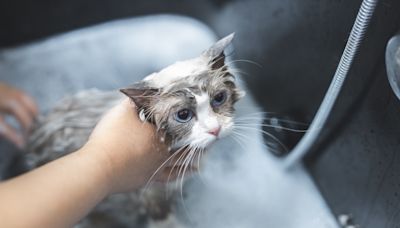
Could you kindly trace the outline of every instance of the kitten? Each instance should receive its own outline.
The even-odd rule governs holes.
[[[141,119],[155,124],[159,132],[163,134],[162,138],[174,149],[180,148],[184,146],[191,148],[197,148],[204,149],[217,139],[228,135],[233,126],[234,104],[245,94],[235,84],[235,77],[229,72],[228,68],[225,64],[225,59],[224,50],[233,38],[232,34],[219,41],[197,58],[176,63],[166,68],[161,71],[150,75],[140,82],[121,90],[125,94],[133,100],[137,106],[138,113]]]
[[[183,165],[187,167],[196,156],[201,153],[217,140],[230,134],[233,130],[235,111],[234,104],[245,94],[237,85],[235,77],[230,71],[230,67],[226,64],[224,51],[234,38],[232,34],[220,40],[196,58],[176,63],[148,76],[141,81],[120,91],[126,95],[135,102],[140,119],[154,124],[162,138],[171,147],[171,156],[178,150],[185,149],[186,153]],[[122,99],[123,97],[113,92],[104,92],[96,90],[89,90],[64,100],[51,112],[46,117],[42,117],[31,135],[29,146],[31,152],[27,158],[32,168],[43,164],[80,148],[86,141],[91,131],[103,113]],[[151,188],[145,190],[141,198],[136,193],[120,194],[110,197],[102,203],[82,222],[76,227],[135,227],[139,223],[146,224],[154,220],[171,219],[170,215],[174,210],[173,199],[176,192],[165,192],[165,188]],[[170,197],[165,200],[165,193],[169,193]]]

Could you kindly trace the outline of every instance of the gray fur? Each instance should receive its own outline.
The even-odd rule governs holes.
[[[115,91],[102,91],[95,89],[83,91],[73,96],[64,98],[55,106],[51,112],[44,116],[40,116],[30,136],[27,144],[28,148],[27,160],[32,168],[39,166],[80,148],[87,140],[93,128],[105,111],[117,104],[123,97]]]
[[[152,86],[145,80],[121,90],[126,95],[136,102],[138,113],[143,111],[147,120],[157,127],[159,134],[164,134],[166,141],[172,147],[178,145],[192,130],[193,120],[186,123],[178,123],[175,119],[176,112],[183,108],[195,110],[197,105],[195,97],[201,93],[207,93],[211,99],[219,91],[225,91],[228,97],[225,103],[219,107],[211,109],[217,114],[231,119],[234,115],[234,104],[240,97],[242,93],[235,85],[235,79],[225,64],[224,48],[232,41],[233,33],[214,45],[203,54],[209,57],[206,71],[196,74],[190,75],[163,88],[156,88]],[[30,152],[27,156],[32,168],[39,166],[78,149],[86,142],[92,130],[97,122],[106,111],[119,102],[123,97],[115,91],[88,90],[64,99],[48,114],[40,118],[30,137],[28,148]],[[116,195],[108,198],[94,209],[87,218],[75,226],[79,228],[102,227],[148,227],[147,225],[156,221],[176,220],[175,201],[178,190],[173,189],[168,193],[165,188],[152,186],[144,191]],[[221,65],[215,69],[216,60]]]

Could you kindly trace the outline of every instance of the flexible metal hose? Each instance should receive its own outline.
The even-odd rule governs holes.
[[[284,160],[284,167],[289,168],[300,161],[307,153],[314,144],[327,120],[339,93],[353,61],[371,18],[377,4],[378,0],[363,0],[343,53],[335,73],[333,79],[325,96],[310,126],[305,134],[296,146]]]

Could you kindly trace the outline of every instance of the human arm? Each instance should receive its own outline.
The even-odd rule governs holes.
[[[109,194],[133,190],[145,184],[153,173],[168,156],[164,147],[158,140],[152,125],[143,123],[139,120],[130,100],[125,100],[105,115],[95,129],[86,145],[82,149],[61,158],[28,173],[0,184],[0,227],[70,227],[86,215],[92,208]]]

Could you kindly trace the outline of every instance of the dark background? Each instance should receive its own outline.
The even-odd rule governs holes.
[[[250,74],[246,81],[259,102],[266,110],[288,115],[293,119],[310,122],[326,91],[340,58],[341,54],[362,0],[304,0],[300,1],[286,0],[210,1],[180,0],[167,1],[93,0],[33,0],[0,1],[0,47],[9,47],[34,41],[67,31],[115,19],[157,13],[174,13],[192,16],[210,25],[220,37],[236,31],[235,46],[235,58],[254,60],[262,66],[262,69],[252,64],[244,64],[239,67]],[[389,87],[384,64],[384,53],[387,41],[400,30],[400,0],[380,0],[365,39],[327,126],[313,152],[306,160],[307,166],[325,198],[335,214],[352,214],[356,223],[365,228],[379,228],[400,227],[400,154],[400,104]]]

